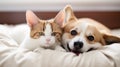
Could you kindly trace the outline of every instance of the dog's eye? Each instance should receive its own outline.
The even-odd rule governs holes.
[[[94,40],[94,36],[91,35],[87,37],[88,40],[93,41]]]
[[[71,33],[71,35],[77,35],[78,34],[76,30],[72,30]]]

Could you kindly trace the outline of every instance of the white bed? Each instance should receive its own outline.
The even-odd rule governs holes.
[[[105,47],[99,50],[97,50],[81,54],[78,56],[75,55],[75,54],[68,52],[63,52],[55,51],[47,49],[46,50],[42,49],[38,52],[30,51],[26,49],[18,49],[19,45],[12,39],[6,34],[3,34],[1,31],[0,34],[0,67],[120,67],[120,43],[113,44]],[[113,32],[115,35],[119,35],[120,37],[120,29],[116,29],[118,30],[113,30]]]

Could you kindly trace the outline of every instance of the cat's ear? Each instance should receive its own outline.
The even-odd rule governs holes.
[[[68,6],[64,6],[66,7],[58,13],[55,18],[55,22],[57,23],[62,27],[64,27],[66,23],[72,20],[75,20],[76,18],[74,14],[71,6],[70,5],[66,5]]]
[[[28,10],[26,12],[26,18],[27,24],[31,27],[32,27],[37,24],[39,19],[32,11]]]

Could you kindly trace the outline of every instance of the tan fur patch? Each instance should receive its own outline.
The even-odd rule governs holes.
[[[74,36],[71,35],[71,31],[77,24],[76,20],[77,21],[76,19],[72,19],[68,22],[67,22],[65,26],[64,27],[64,28],[63,32],[67,35],[68,39],[72,39]],[[79,33],[78,32],[78,34],[79,34]]]
[[[76,26],[76,20],[72,20],[68,22],[66,22],[66,25],[64,27],[64,32],[70,32],[73,27]]]
[[[86,22],[89,24],[94,25],[99,31],[104,30],[110,33],[110,29],[108,28],[104,25],[99,22],[94,20],[90,18],[81,18],[77,21],[85,23]]]
[[[51,22],[52,29],[53,33],[55,33],[56,40],[61,41],[62,34],[62,30],[58,24],[54,22]]]
[[[89,25],[85,33],[86,33],[86,37],[85,35],[87,42],[88,42],[92,44],[92,43],[99,42],[103,45],[104,45],[102,42],[102,34],[98,31],[96,27]],[[93,41],[89,41],[87,38],[87,36],[89,36],[90,35],[94,36],[94,40]]]
[[[30,35],[32,38],[36,38],[35,39],[40,37],[40,36],[39,32],[43,32],[44,28],[45,22],[44,20],[40,20],[35,26],[31,28]]]

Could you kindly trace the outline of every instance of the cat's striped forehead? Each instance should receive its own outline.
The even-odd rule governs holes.
[[[44,25],[43,28],[44,33],[45,31],[48,32],[61,32],[61,30],[60,26],[56,23],[55,24],[54,20],[49,20],[45,21],[43,25]]]
[[[44,28],[43,32],[44,30],[44,35],[46,36],[50,36],[53,31],[51,24],[52,23],[47,22],[43,25],[45,25]]]
[[[31,36],[34,37],[35,35],[35,33],[39,32],[43,32],[45,36],[46,35],[51,35],[52,32],[54,32],[62,34],[62,31],[60,27],[57,23],[54,22],[54,20],[40,20],[39,23],[34,26],[31,30]]]

